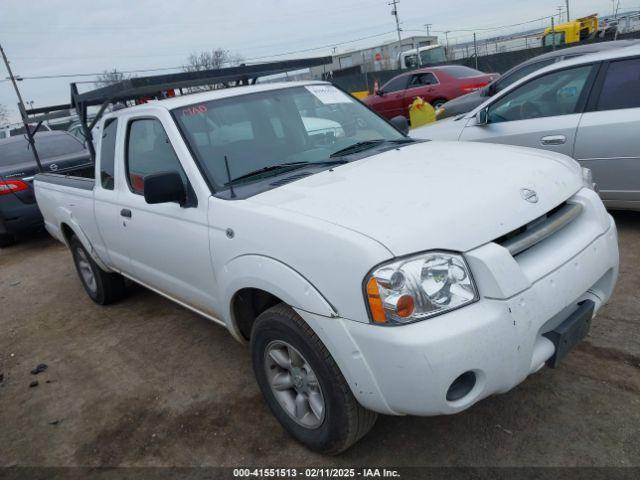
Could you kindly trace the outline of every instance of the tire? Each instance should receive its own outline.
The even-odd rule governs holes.
[[[99,267],[91,257],[77,237],[73,236],[69,242],[76,269],[81,282],[86,292],[93,301],[100,305],[107,305],[115,302],[123,297],[125,293],[124,277],[116,273],[106,272]]]
[[[0,248],[5,248],[13,245],[16,243],[16,239],[14,235],[10,234],[0,234]]]
[[[271,411],[288,433],[298,441],[313,451],[333,455],[343,452],[365,435],[373,427],[378,414],[365,409],[357,402],[341,372],[325,346],[313,331],[293,309],[282,303],[270,308],[257,317],[251,336],[251,352],[254,371],[258,384]],[[282,361],[282,352],[289,352],[290,365],[303,361],[303,367],[299,369],[303,379],[292,369],[282,368],[276,358]],[[284,378],[288,373],[290,381],[278,383],[285,386],[293,383],[291,388],[276,390],[271,386],[275,378]],[[308,412],[302,417],[297,414],[297,400],[305,395],[308,400],[306,410],[301,407],[301,411]],[[317,401],[312,402],[312,397],[318,399],[318,392],[323,403],[322,414],[318,415]],[[294,413],[287,409],[287,398],[294,406]]]
[[[448,101],[445,99],[437,99],[433,101],[432,100],[431,104],[434,109],[437,109],[446,103]]]

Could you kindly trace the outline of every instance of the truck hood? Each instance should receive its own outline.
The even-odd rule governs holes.
[[[566,200],[582,187],[581,169],[575,161],[563,155],[532,149],[500,145],[458,142],[425,142],[413,144],[366,158],[313,175],[252,197],[249,201],[311,217],[358,232],[381,243],[396,256],[432,249],[466,251],[493,240],[537,218]],[[538,203],[525,201],[520,190],[524,188],[536,190]]]

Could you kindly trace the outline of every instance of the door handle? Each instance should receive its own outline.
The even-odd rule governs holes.
[[[123,208],[122,210],[121,208],[120,215],[123,217],[130,218],[132,217],[132,213],[130,209]]]
[[[566,143],[566,136],[562,135],[552,135],[548,136],[542,137],[540,141],[542,145],[561,145]]]

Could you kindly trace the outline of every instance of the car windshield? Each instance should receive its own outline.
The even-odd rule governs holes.
[[[62,155],[76,153],[84,150],[83,144],[70,135],[58,135],[46,136],[37,134],[34,136],[39,157],[44,160],[50,158]],[[0,144],[0,165],[5,166],[35,161],[33,154],[26,139],[17,141],[8,141]]]
[[[276,175],[288,170],[277,166],[317,164],[329,164],[333,154],[339,155],[342,160],[348,160],[348,155],[389,142],[407,140],[401,133],[350,96],[330,85],[316,84],[261,92],[194,104],[173,110],[173,114],[186,140],[213,186],[220,188],[241,177],[255,179],[247,175],[261,170],[261,177]],[[227,174],[225,163],[225,156],[229,167]]]

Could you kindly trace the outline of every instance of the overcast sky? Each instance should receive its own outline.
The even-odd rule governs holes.
[[[10,60],[15,74],[25,77],[31,76],[101,72],[107,69],[131,70],[181,66],[190,53],[221,47],[241,54],[244,58],[269,60],[269,56],[329,45],[337,45],[338,52],[351,48],[375,45],[394,38],[395,24],[387,0],[193,0],[185,1],[137,0],[0,0],[0,41]],[[429,22],[436,31],[482,28],[513,24],[555,14],[564,0],[401,0],[398,9],[404,36],[425,34],[424,25]],[[26,80],[19,83],[25,101],[33,100],[35,106],[69,102],[69,81],[92,80],[86,77],[71,79]],[[611,12],[613,0],[570,0],[571,17]],[[7,106],[17,121],[16,98],[9,82],[0,81],[0,104]],[[288,56],[297,57],[329,54],[331,47]],[[640,0],[620,0],[621,8],[640,8]],[[463,41],[467,33],[449,33],[451,41]],[[381,36],[347,44],[339,43],[377,34]],[[5,67],[0,64],[0,79],[7,77]],[[546,26],[542,21],[526,26],[533,28]]]

